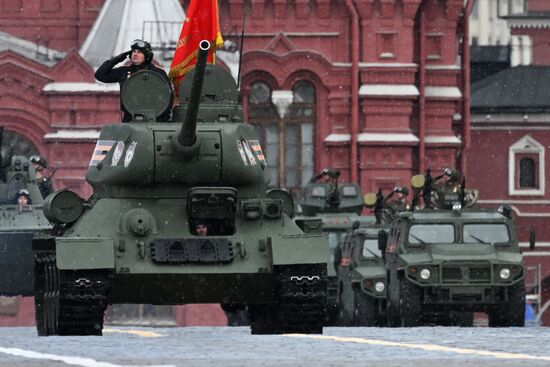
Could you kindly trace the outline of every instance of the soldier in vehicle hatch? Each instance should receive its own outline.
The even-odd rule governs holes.
[[[32,155],[29,160],[32,162],[35,168],[35,179],[39,187],[42,197],[44,198],[54,191],[51,181],[51,179],[55,173],[55,169],[50,176],[45,176],[45,169],[48,167],[47,162],[42,156]]]
[[[396,186],[392,192],[386,197],[384,201],[388,208],[392,210],[394,214],[411,209],[411,205],[407,199],[409,194],[409,190],[405,187],[400,186]]]
[[[338,179],[340,172],[335,170],[331,168],[325,168],[318,174],[312,177],[310,181],[312,183],[319,183],[328,184],[329,188],[328,189],[327,197],[328,203],[332,206],[339,206],[339,198],[337,193],[338,185]]]
[[[153,54],[150,43],[142,40],[136,39],[131,44],[131,50],[122,53],[112,58],[107,60],[99,67],[95,73],[95,78],[99,81],[107,83],[119,83],[121,92],[126,80],[134,73],[144,70],[152,71],[160,75],[168,81],[170,80],[164,70],[152,64]],[[170,121],[172,105],[173,105],[173,94],[172,92],[171,100],[166,110],[158,119],[160,121]],[[121,100],[121,109],[123,113],[122,123],[131,121],[132,116],[123,106]],[[127,57],[131,60],[131,65],[115,68],[116,65],[126,60]],[[169,85],[172,85],[170,81]]]
[[[448,168],[446,168],[443,173],[443,174],[439,176],[434,179],[435,187],[436,190],[450,193],[452,192],[456,193],[460,192],[462,185],[462,177],[461,173],[457,170],[453,170]]]

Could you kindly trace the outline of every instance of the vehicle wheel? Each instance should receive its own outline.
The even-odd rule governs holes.
[[[35,255],[35,278],[34,282],[35,292],[35,317],[38,336],[48,336],[58,334],[58,326],[60,302],[59,281],[59,271],[56,266],[55,254],[45,254]]]
[[[340,284],[339,301],[338,324],[340,326],[354,326],[355,300],[355,292],[348,287],[347,287],[342,283]]]
[[[401,279],[400,284],[400,291],[401,297],[400,304],[402,325],[406,327],[414,327],[420,325],[422,317],[422,292],[421,288],[408,281],[407,279]]]
[[[523,327],[525,324],[525,285],[522,281],[509,288],[509,298],[507,304],[502,313],[504,317],[504,322],[506,326],[515,327]]]
[[[251,331],[251,334],[259,335],[268,334],[276,334],[280,333],[276,325],[275,320],[275,316],[273,306],[269,304],[262,304],[258,305],[248,305]]]
[[[355,303],[356,308],[355,315],[356,313],[355,324],[358,326],[378,326],[378,309],[376,299],[361,292],[355,292],[355,298],[356,302]]]
[[[397,304],[396,303],[398,302],[393,302],[388,299],[387,308],[387,323],[388,327],[400,327],[401,325],[401,318]]]

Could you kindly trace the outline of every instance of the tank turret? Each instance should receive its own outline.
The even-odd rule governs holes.
[[[252,332],[258,334],[291,332],[317,333],[322,331],[326,299],[328,243],[321,233],[304,233],[291,219],[293,204],[283,193],[268,193],[264,177],[265,161],[256,131],[252,125],[244,123],[235,81],[229,72],[218,66],[206,64],[209,44],[202,41],[195,69],[186,74],[179,91],[180,106],[175,106],[172,121],[157,122],[157,118],[166,110],[170,87],[164,79],[149,71],[137,72],[126,81],[121,94],[123,104],[133,117],[129,123],[108,125],[103,128],[94,150],[86,177],[95,192],[90,201],[83,201],[66,191],[48,200],[48,217],[59,230],[59,235],[34,239],[36,319],[39,335],[100,334],[107,304],[125,303],[166,305],[197,303],[221,303],[224,310],[248,309]],[[52,280],[65,279],[60,284]]]

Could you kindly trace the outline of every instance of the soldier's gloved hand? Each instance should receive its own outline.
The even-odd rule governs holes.
[[[122,53],[118,55],[113,58],[117,63],[123,62],[127,57],[129,57],[132,52],[131,50]]]
[[[452,174],[452,170],[449,168],[445,168],[444,173],[443,171],[444,175],[450,176]]]
[[[396,186],[395,188],[394,186],[393,192],[400,192],[401,191],[401,187],[400,186]]]
[[[321,173],[323,175],[325,175],[329,173],[329,170],[326,168],[322,170]]]

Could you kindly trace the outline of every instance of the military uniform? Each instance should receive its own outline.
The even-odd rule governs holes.
[[[145,60],[142,64],[138,65],[123,66],[115,68],[117,64],[122,62],[130,55],[132,51],[128,51],[105,61],[97,70],[95,73],[95,78],[99,81],[106,83],[119,83],[121,92],[125,81],[133,74],[143,70],[148,70],[156,73],[160,75],[172,85],[165,71],[151,63],[153,55],[149,43],[141,41],[147,46],[141,47],[134,43],[132,46],[132,50],[136,49],[142,51],[145,56]],[[169,121],[170,119],[173,102],[173,93],[168,107],[159,118],[160,121]],[[122,122],[127,122],[131,121],[131,115],[124,107],[121,100],[121,109],[124,115],[123,116]]]

